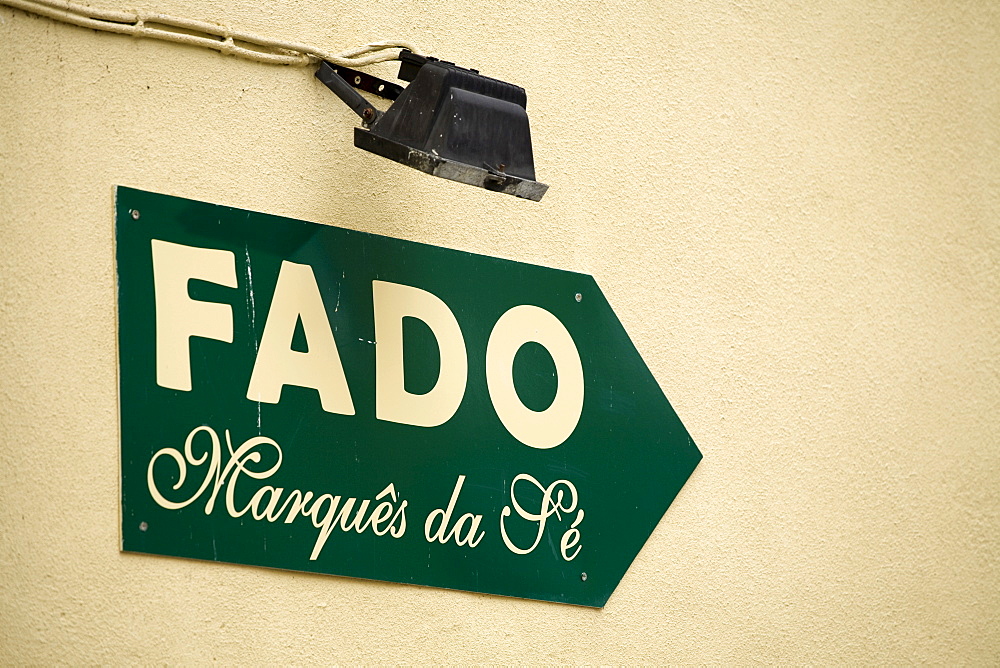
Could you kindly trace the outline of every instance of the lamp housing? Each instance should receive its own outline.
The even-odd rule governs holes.
[[[539,202],[549,186],[536,180],[524,88],[484,76],[475,71],[450,63],[404,51],[401,55],[400,79],[412,82],[404,88],[323,61],[316,75],[363,119],[363,127],[355,128],[355,146],[432,175]],[[354,86],[394,100],[386,112],[380,112],[355,91]]]

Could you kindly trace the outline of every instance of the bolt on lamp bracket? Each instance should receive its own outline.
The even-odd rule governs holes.
[[[536,201],[540,200],[549,186],[536,181],[526,108],[526,95],[523,88],[483,76],[476,71],[404,50],[401,54],[400,79],[411,83],[405,88],[364,73],[322,62],[315,75],[361,118],[363,127],[355,129],[355,146],[432,175]],[[394,101],[385,112],[380,112],[354,88]]]

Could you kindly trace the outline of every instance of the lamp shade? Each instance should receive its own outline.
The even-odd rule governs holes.
[[[388,109],[366,128],[355,128],[355,146],[433,175],[536,201],[540,200],[549,186],[536,181],[524,88],[442,61],[431,60],[421,65],[410,83]]]

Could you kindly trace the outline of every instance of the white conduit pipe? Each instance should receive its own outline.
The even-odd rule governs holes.
[[[65,0],[0,0],[0,6],[5,6],[81,27],[208,48],[226,54],[258,62],[302,66],[324,60],[338,66],[359,67],[398,59],[397,49],[406,49],[419,54],[419,49],[404,41],[388,41],[372,43],[334,54],[310,45],[292,41],[281,40],[230,29],[219,24],[159,14],[106,10],[79,4]]]

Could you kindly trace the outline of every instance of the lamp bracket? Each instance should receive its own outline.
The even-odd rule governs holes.
[[[335,73],[353,87],[385,99],[392,101],[396,100],[402,91],[403,87],[363,72],[345,67],[330,64],[323,61]]]
[[[381,116],[382,112],[377,109],[353,88],[358,88],[393,101],[399,96],[403,89],[399,86],[382,80],[368,74],[322,61],[315,74],[318,79],[332,91],[350,108],[361,118],[365,126],[369,125]]]

